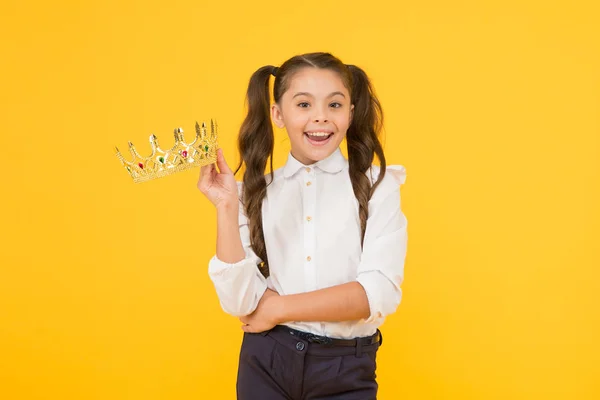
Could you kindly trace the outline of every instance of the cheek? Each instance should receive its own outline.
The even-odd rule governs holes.
[[[350,125],[350,115],[348,114],[343,114],[345,115],[340,115],[335,119],[336,124],[340,130],[347,130]]]
[[[296,132],[303,133],[305,127],[307,123],[307,119],[305,116],[297,114],[298,115],[294,115],[290,116],[286,125],[289,128],[287,129]]]

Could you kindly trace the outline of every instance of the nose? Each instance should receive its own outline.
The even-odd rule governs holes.
[[[317,123],[326,122],[324,123],[328,122],[328,117],[327,119],[326,111],[319,109],[317,109],[312,118],[313,122]]]

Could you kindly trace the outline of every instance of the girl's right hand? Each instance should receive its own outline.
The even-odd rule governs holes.
[[[200,191],[218,208],[231,208],[238,209],[238,194],[237,183],[235,179],[234,174],[227,164],[224,157],[222,149],[217,149],[217,162],[206,166],[202,166],[199,179],[197,186]],[[217,173],[217,166],[219,170]]]

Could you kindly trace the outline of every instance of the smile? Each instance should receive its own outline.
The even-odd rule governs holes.
[[[305,132],[304,134],[306,137],[309,143],[315,146],[320,146],[324,145],[329,142],[330,139],[333,135],[333,133],[331,132],[315,131],[317,132]]]

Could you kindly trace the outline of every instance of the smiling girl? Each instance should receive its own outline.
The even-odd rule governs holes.
[[[380,327],[386,316],[396,311],[400,302],[407,243],[407,220],[400,207],[400,186],[406,179],[405,169],[402,165],[388,166],[378,137],[383,119],[381,107],[363,70],[353,65],[346,65],[329,53],[312,53],[292,57],[279,67],[267,66],[259,68],[251,77],[247,93],[248,113],[241,127],[238,143],[241,161],[234,173],[219,149],[217,163],[202,168],[198,188],[215,205],[217,212],[217,250],[209,265],[209,273],[224,311],[241,319],[244,336],[240,354],[237,384],[237,399],[376,399],[378,386],[376,379],[376,354],[382,342]],[[292,145],[284,167],[273,171],[274,136],[272,123],[286,130]],[[269,90],[269,78],[275,76],[272,105]],[[346,138],[348,159],[341,154],[340,145]],[[236,182],[235,175],[244,166],[243,182]],[[380,166],[372,164],[376,155]],[[269,174],[264,173],[270,159]]]

